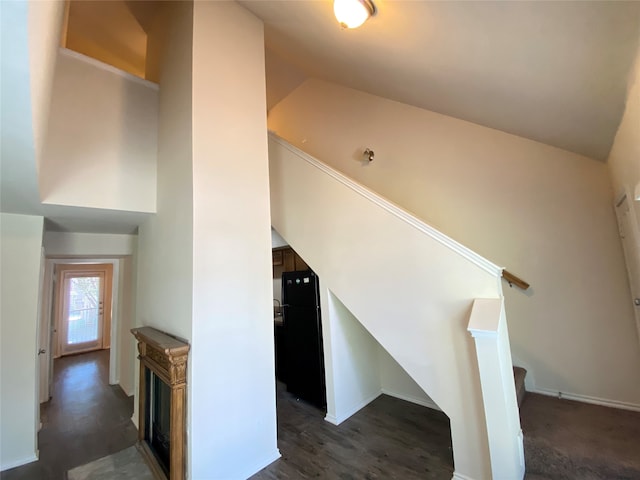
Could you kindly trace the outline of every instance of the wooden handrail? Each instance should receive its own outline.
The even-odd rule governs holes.
[[[507,270],[502,270],[502,277],[508,282],[510,287],[514,285],[522,289],[523,290],[527,290],[530,286],[530,284],[515,275]]]

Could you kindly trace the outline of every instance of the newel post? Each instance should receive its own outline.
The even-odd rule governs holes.
[[[468,329],[475,341],[484,407],[493,480],[523,480],[525,472],[523,438],[519,417],[506,319],[502,299],[475,299],[473,305]]]

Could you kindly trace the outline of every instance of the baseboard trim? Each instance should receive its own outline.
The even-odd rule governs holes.
[[[476,480],[473,478],[468,476],[455,472],[454,473],[452,479],[453,480]]]
[[[528,392],[541,394],[558,398],[603,406],[607,407],[640,412],[640,405],[637,404],[606,399],[584,395],[568,393],[549,389],[539,388],[528,390]]]
[[[33,462],[38,460],[38,456],[39,455],[35,454],[28,457],[19,460],[15,460],[7,463],[2,464],[0,467],[0,471],[3,471],[22,466]]]
[[[337,426],[349,418],[370,403],[378,397],[384,392],[378,391],[355,406],[348,410],[346,414],[339,416],[332,415],[328,413],[325,417],[325,421]]]
[[[425,407],[439,411],[443,411],[436,403],[431,400],[420,399],[415,397],[397,393],[383,388],[382,391],[383,394]]]

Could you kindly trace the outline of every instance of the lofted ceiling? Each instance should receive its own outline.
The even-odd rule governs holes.
[[[341,30],[332,14],[332,0],[243,0],[239,2],[264,21],[267,52],[267,94],[271,105],[284,97],[307,77],[318,78],[546,143],[601,160],[606,160],[624,109],[629,74],[640,40],[640,2],[596,1],[491,2],[374,0],[379,13],[357,30]],[[48,227],[61,230],[131,232],[145,214],[78,209],[40,204],[31,130],[26,3],[2,1],[2,37],[11,48],[2,48],[2,117],[9,128],[2,129],[2,171],[0,177],[0,210],[48,216]],[[143,69],[146,30],[163,2],[155,1],[118,0],[101,2],[74,1],[68,24],[73,38],[96,51],[108,51]],[[47,2],[34,2],[40,8]]]
[[[629,75],[640,37],[640,2],[592,1],[454,2],[374,0],[379,13],[357,30],[342,30],[334,19],[331,0],[301,1],[244,0],[239,2],[265,22],[266,47],[307,75],[518,135],[601,160],[606,160],[624,109]]]
[[[146,60],[147,38],[145,27],[150,24],[158,9],[159,1],[145,1],[117,0],[107,1],[85,0],[71,0],[68,5],[68,16],[64,36],[64,46],[142,78],[148,78]],[[157,79],[149,79],[157,82]]]

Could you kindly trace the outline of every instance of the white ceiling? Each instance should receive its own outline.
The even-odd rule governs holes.
[[[628,73],[638,45],[640,25],[640,2],[440,2],[375,0],[379,14],[358,30],[341,30],[333,17],[331,0],[295,1],[240,1],[265,22],[266,46],[286,62],[270,57],[269,68],[287,72],[288,84],[270,94],[277,101],[309,75],[516,134],[600,159],[606,159],[624,108]],[[94,232],[131,233],[146,214],[42,205],[39,200],[29,104],[27,10],[24,2],[2,2],[2,37],[12,39],[12,48],[2,50],[2,104],[0,206],[2,211],[47,216],[49,229]],[[144,29],[159,3],[125,1]]]
[[[379,13],[357,30],[341,30],[333,16],[331,0],[299,1],[258,0],[239,2],[264,21],[267,47],[308,75],[515,134],[605,161],[624,109],[628,76],[640,39],[640,2],[591,1],[517,2],[447,2],[374,0]]]

